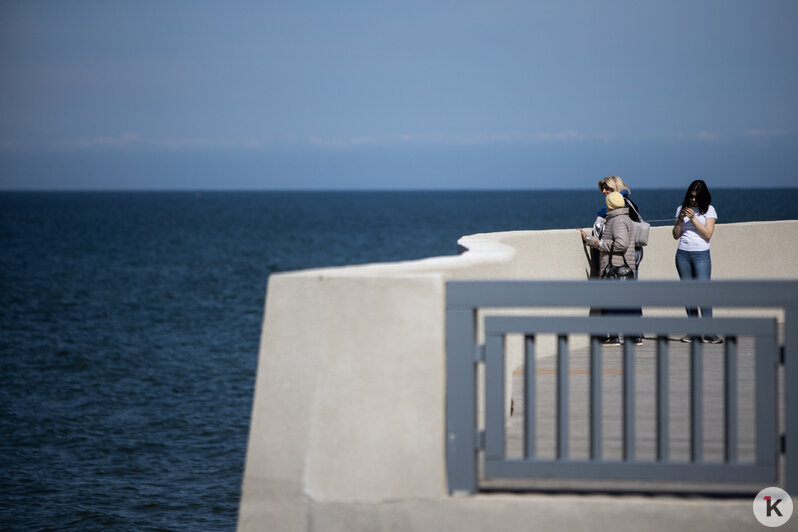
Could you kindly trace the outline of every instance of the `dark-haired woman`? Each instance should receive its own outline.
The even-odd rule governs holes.
[[[676,218],[672,232],[674,238],[679,240],[675,261],[680,279],[711,280],[711,270],[710,241],[714,231],[717,214],[711,203],[711,195],[706,184],[703,180],[696,180],[691,183],[687,190],[683,201],[676,211]],[[717,335],[703,337],[703,341],[709,343],[721,343],[722,341]],[[712,307],[701,307],[701,317],[712,318]],[[699,317],[698,308],[686,308],[688,317]],[[688,337],[681,339],[687,342],[692,340]]]

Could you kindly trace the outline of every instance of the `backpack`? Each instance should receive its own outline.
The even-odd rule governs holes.
[[[650,224],[644,221],[632,202],[627,200],[627,204],[633,209],[639,220],[640,221],[632,221],[633,229],[633,236],[636,247],[646,246],[648,242],[650,228]]]

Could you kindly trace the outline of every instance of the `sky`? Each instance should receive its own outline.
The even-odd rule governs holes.
[[[391,1],[23,0],[0,0],[0,190],[169,189],[207,190],[408,189],[592,189],[604,175],[619,174],[631,188],[685,188],[693,179],[704,178],[711,187],[797,187],[798,179],[798,2],[793,0],[545,1]]]

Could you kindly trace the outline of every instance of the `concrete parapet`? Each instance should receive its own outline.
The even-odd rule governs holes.
[[[651,530],[743,530],[756,526],[750,501],[648,497],[509,495],[449,496],[445,487],[445,282],[450,279],[587,279],[587,259],[577,230],[571,229],[483,234],[463,237],[458,244],[468,251],[458,256],[274,274],[269,278],[238,526],[239,531],[280,530],[574,530],[639,530],[643,519]],[[798,270],[798,221],[718,224],[712,244],[713,278],[797,278]],[[652,228],[640,279],[678,279],[674,264],[675,243],[668,227]]]

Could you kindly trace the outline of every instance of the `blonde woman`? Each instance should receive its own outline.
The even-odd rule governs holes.
[[[637,277],[634,261],[635,257],[634,244],[634,232],[629,214],[630,210],[625,199],[622,194],[616,191],[605,193],[605,205],[607,209],[605,216],[606,222],[602,228],[600,238],[594,235],[588,236],[585,231],[580,229],[581,236],[584,244],[594,250],[599,252],[599,263],[598,268],[601,278],[609,266],[627,266],[631,271],[632,280]],[[605,315],[625,315],[638,316],[642,315],[641,308],[635,309],[605,309],[601,312]],[[608,334],[600,340],[603,346],[617,346],[621,345],[620,335],[616,334]],[[632,336],[631,341],[637,345],[642,345],[643,339],[639,336]]]
[[[640,221],[638,206],[630,198],[631,190],[618,175],[609,175],[598,181],[598,189],[605,197],[614,192],[620,193],[623,198],[631,220],[636,222]],[[600,241],[602,237],[607,218],[607,208],[605,204],[598,212],[594,223],[592,236]],[[642,308],[631,309],[611,310],[591,309],[591,315],[598,315],[603,314],[607,315],[620,314],[642,316]],[[590,247],[591,277],[600,277],[602,271],[599,265],[600,261],[600,255],[597,249]],[[634,275],[637,280],[639,273],[639,266],[643,256],[643,248],[636,246],[634,250]],[[609,336],[601,341],[605,345],[619,345],[621,340],[616,336]],[[639,346],[642,342],[642,337],[634,337],[634,342]]]
[[[640,220],[638,206],[629,197],[631,191],[619,176],[613,175],[605,177],[598,182],[598,188],[605,197],[612,192],[619,192],[623,197],[629,210],[629,215],[632,221],[639,222]],[[600,239],[606,222],[606,216],[607,210],[605,205],[598,211],[596,220],[593,226],[593,235]],[[643,257],[643,252],[642,247],[635,247],[635,273],[636,279],[640,262]],[[598,277],[600,272],[596,271],[598,258],[597,254],[591,252],[591,277]]]

